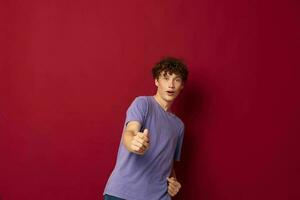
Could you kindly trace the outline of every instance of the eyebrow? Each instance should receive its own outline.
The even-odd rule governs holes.
[[[177,75],[173,78],[175,79],[180,78],[181,79],[183,78],[179,75]],[[172,75],[166,74],[164,74],[163,77],[170,77]]]

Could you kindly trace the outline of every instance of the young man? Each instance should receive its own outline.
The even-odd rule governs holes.
[[[182,121],[170,111],[170,107],[183,88],[188,76],[188,71],[185,64],[179,59],[167,57],[163,59],[153,67],[152,72],[157,88],[157,93],[153,96],[141,96],[136,98],[128,108],[122,137],[119,148],[116,165],[106,185],[104,192],[104,200],[118,200],[122,199],[131,200],[170,200],[171,196],[175,196],[181,187],[181,184],[177,181],[173,165],[174,160],[179,161],[184,132],[184,125]]]

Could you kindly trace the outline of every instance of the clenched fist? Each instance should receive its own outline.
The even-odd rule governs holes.
[[[178,193],[181,187],[181,185],[177,180],[176,178],[172,177],[171,178],[167,178],[168,182],[168,191],[169,195],[173,197],[174,196]]]
[[[133,153],[140,154],[138,155],[143,155],[147,150],[149,148],[149,144],[148,129],[146,129],[142,132],[137,132],[135,136],[133,138],[131,142],[130,147],[132,149]]]

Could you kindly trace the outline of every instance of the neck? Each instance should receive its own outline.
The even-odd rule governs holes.
[[[170,102],[166,101],[160,97],[161,96],[157,93],[158,94],[154,95],[155,100],[156,100],[159,104],[165,111],[169,111],[173,102]]]

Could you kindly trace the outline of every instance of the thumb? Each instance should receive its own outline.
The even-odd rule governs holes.
[[[174,182],[176,179],[173,177],[167,177],[167,180],[170,182]]]
[[[171,177],[167,177],[167,181],[169,182],[173,182],[172,178]]]
[[[144,129],[143,134],[145,135],[143,136],[148,136],[149,131],[147,130],[149,129]]]

